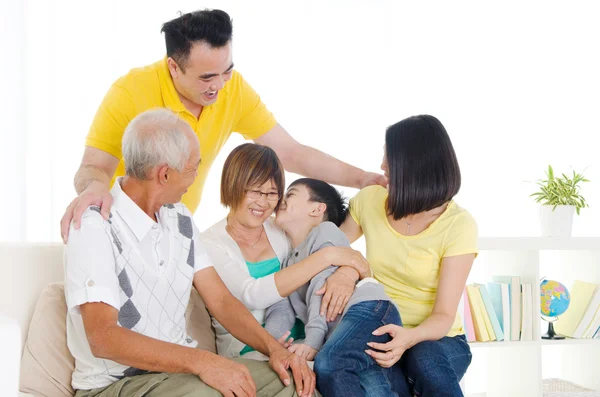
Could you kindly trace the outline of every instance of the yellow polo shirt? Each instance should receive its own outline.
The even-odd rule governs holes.
[[[191,126],[198,136],[202,160],[198,172],[198,176],[181,201],[194,213],[199,204],[205,179],[216,156],[232,132],[238,132],[248,140],[256,139],[274,127],[277,122],[272,114],[261,101],[258,95],[239,73],[234,71],[231,78],[220,92],[217,101],[212,105],[204,107],[198,119],[185,108],[176,91],[168,69],[166,58],[146,67],[134,69],[114,83],[106,95],[98,110],[86,139],[86,145],[103,150],[118,158],[120,162],[111,182],[111,187],[117,177],[124,175],[125,169],[121,149],[122,136],[127,125],[137,115],[147,110],[159,107],[166,107],[174,112]]]
[[[478,232],[476,223],[472,216],[453,201],[449,203],[446,210],[424,231],[414,236],[404,236],[393,229],[387,218],[386,205],[388,190],[380,186],[370,186],[360,191],[350,202],[350,215],[361,227],[366,240],[367,258],[373,270],[375,278],[383,284],[385,291],[398,306],[404,326],[411,328],[418,326],[431,314],[436,296],[442,258],[474,253],[478,254]],[[458,312],[448,337],[464,333],[461,317]]]

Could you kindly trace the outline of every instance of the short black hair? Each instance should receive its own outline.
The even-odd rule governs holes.
[[[387,212],[396,220],[406,216],[430,210],[440,206],[449,201],[459,192],[461,184],[461,173],[455,152],[446,129],[438,119],[430,115],[419,115],[407,118],[389,127],[386,132],[385,141],[385,151],[389,173],[389,194],[387,204]]]
[[[305,186],[309,192],[310,197],[310,201],[326,204],[326,210],[324,214],[323,221],[330,221],[339,227],[344,221],[347,215],[348,207],[346,199],[331,185],[321,180],[309,178],[302,178],[294,181],[288,188],[289,189],[295,186],[300,185]]]
[[[179,17],[164,23],[161,30],[165,36],[167,56],[173,58],[184,72],[192,46],[197,42],[203,42],[207,44],[212,48],[220,48],[224,46],[231,40],[233,28],[230,16],[225,12],[221,10],[216,10],[205,9],[184,14]]]

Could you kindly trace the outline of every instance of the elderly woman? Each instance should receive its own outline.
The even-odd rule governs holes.
[[[252,313],[259,322],[264,325],[265,309],[289,295],[331,264],[341,266],[339,270],[328,279],[326,288],[329,292],[324,298],[324,304],[321,311],[331,320],[340,314],[352,293],[355,281],[370,270],[365,259],[359,252],[343,247],[326,247],[292,267],[280,270],[280,265],[290,252],[290,244],[284,232],[275,225],[271,216],[280,204],[285,187],[283,167],[274,151],[267,147],[249,143],[236,147],[225,161],[221,182],[221,203],[230,209],[228,216],[204,232],[201,238],[218,273],[234,296],[238,298]],[[217,349],[219,354],[228,357],[258,358],[251,348],[232,336],[217,320],[213,320],[217,338]],[[302,336],[299,332],[291,337]],[[351,282],[345,284],[344,278]]]

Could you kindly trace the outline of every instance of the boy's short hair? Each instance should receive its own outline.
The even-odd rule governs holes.
[[[348,205],[346,199],[331,185],[321,180],[309,178],[302,178],[294,181],[288,188],[299,185],[305,186],[309,192],[310,197],[310,201],[326,204],[326,209],[323,221],[330,221],[339,227],[344,221],[347,215],[348,209]]]

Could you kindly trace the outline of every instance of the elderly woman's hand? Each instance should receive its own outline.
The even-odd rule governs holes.
[[[327,321],[334,321],[338,315],[342,313],[355,289],[355,284],[358,279],[358,273],[354,270],[348,267],[338,269],[333,275],[328,278],[322,288],[315,293],[318,295],[323,295],[320,311],[321,316],[326,316]]]
[[[360,252],[349,247],[337,247],[332,246],[321,249],[325,255],[326,261],[333,265],[342,267],[345,266],[355,269],[359,274],[361,279],[372,276],[372,272],[369,264],[364,256]]]

